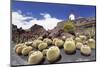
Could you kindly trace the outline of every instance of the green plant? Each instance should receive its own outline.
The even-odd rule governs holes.
[[[69,32],[74,32],[75,30],[75,25],[73,21],[69,19],[64,25],[63,28],[64,31]]]

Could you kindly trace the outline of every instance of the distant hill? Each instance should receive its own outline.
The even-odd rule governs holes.
[[[74,20],[73,21],[77,27],[83,27],[92,26],[93,23],[95,26],[96,20],[96,19],[92,17],[88,18],[84,18],[80,17],[82,18],[77,18]],[[59,28],[63,28],[63,25],[68,21],[61,21],[63,22],[59,22],[56,27]]]
[[[26,30],[24,30],[21,28],[17,28],[17,26],[12,24],[12,41],[16,42],[14,43],[24,42],[36,39],[37,38],[40,36],[43,36],[44,38],[48,37],[49,38],[61,38],[63,36],[69,37],[74,36],[74,34],[66,32],[64,32],[62,28],[63,28],[63,25],[68,21],[61,21],[63,22],[59,22],[55,28],[51,30],[46,30],[43,28],[44,27],[36,24],[34,25],[30,28]],[[94,26],[96,22],[95,18],[77,18],[77,19],[73,21],[75,23],[76,27],[80,29],[83,28],[92,27],[93,24]],[[79,30],[81,32],[84,30]]]

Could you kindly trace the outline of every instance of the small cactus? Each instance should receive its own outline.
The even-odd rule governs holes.
[[[76,48],[79,49],[84,45],[80,42],[77,42],[76,44]]]
[[[87,37],[85,35],[81,35],[78,37],[80,37],[82,41],[86,41]]]
[[[78,42],[82,42],[82,39],[78,37],[76,37],[75,40],[76,44]]]
[[[15,52],[18,54],[22,54],[22,51],[24,47],[25,47],[27,46],[23,44],[19,44],[15,46]]]
[[[67,41],[63,44],[65,45],[63,46],[66,53],[74,53],[76,50],[75,42],[73,41]]]
[[[25,45],[30,46],[31,46],[33,42],[31,41],[27,42],[25,42]]]
[[[48,49],[44,49],[42,52],[45,57]]]
[[[24,47],[22,50],[22,55],[28,55],[31,50],[32,52],[32,47],[30,46],[26,46],[28,47]]]
[[[38,45],[43,42],[40,40],[34,40],[32,45],[34,48],[38,48]]]
[[[62,47],[63,47],[64,41],[59,39],[60,40],[56,40],[55,42],[55,46]]]
[[[28,55],[29,56],[35,52],[36,51],[30,51]]]
[[[51,47],[47,50],[46,57],[47,55],[47,60],[51,63],[57,60],[60,56],[60,50],[57,46],[53,46]]]
[[[42,50],[48,47],[47,43],[43,42],[39,44],[38,47],[39,50]]]
[[[15,52],[18,54],[21,54],[23,47],[21,46],[17,48],[16,48]]]
[[[42,61],[43,57],[43,55],[40,51],[36,51],[34,52],[29,56],[28,60],[28,64],[38,64]]]
[[[56,41],[60,39],[56,38],[54,38],[52,44],[55,44]]]
[[[52,40],[48,38],[46,38],[42,41],[45,42],[49,45],[52,44]]]
[[[15,45],[14,49],[16,50],[16,48],[17,48],[24,45],[22,42],[21,44],[19,44]]]
[[[91,39],[88,40],[88,46],[90,46],[90,48],[94,49],[95,47],[95,40],[91,38]]]
[[[91,48],[87,45],[83,45],[80,50],[83,55],[87,55],[87,56],[91,54]]]

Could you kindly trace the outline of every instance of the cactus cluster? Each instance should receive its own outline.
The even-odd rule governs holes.
[[[92,48],[93,49],[95,49],[95,39],[91,38],[88,38],[84,35],[77,34],[75,37],[72,37],[66,38],[66,36],[62,36],[62,38],[55,38],[51,39],[49,38],[45,38],[41,37],[41,36],[36,39],[33,41],[29,41],[24,43],[18,44],[15,46],[15,51],[18,55],[21,54],[26,56],[27,54],[28,56],[28,64],[39,64],[43,59],[47,59],[49,63],[50,62],[51,63],[56,61],[56,60],[60,58],[61,54],[60,49],[64,49],[65,53],[70,54],[71,54],[75,53],[77,49],[79,50],[82,55],[91,55]],[[63,48],[60,48],[61,47]]]
[[[17,44],[15,47],[15,51],[17,54],[28,55],[29,52],[32,51],[33,48],[30,46],[28,46],[24,44]]]

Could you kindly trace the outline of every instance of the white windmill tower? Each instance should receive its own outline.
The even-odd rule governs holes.
[[[75,20],[75,16],[72,12],[69,16],[70,21],[71,20]]]

